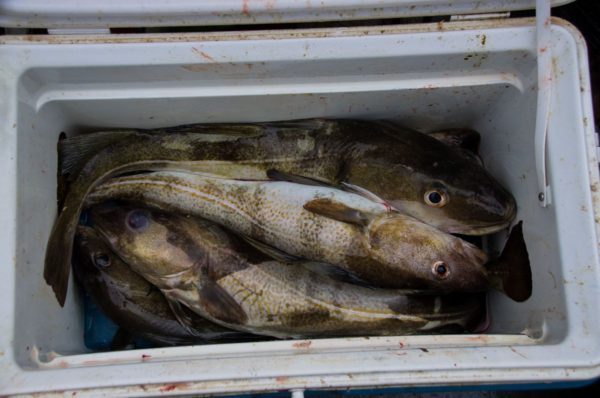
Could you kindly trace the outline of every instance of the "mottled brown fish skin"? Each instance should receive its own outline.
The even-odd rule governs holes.
[[[93,300],[111,320],[134,336],[142,337],[159,345],[177,345],[223,341],[235,338],[247,340],[249,335],[229,330],[214,324],[194,314],[189,315],[193,318],[193,333],[181,325],[174,316],[163,294],[156,288],[135,272],[131,268],[112,252],[108,244],[90,227],[78,226],[75,242],[73,261],[74,274]]]
[[[131,200],[164,210],[201,217],[222,225],[237,233],[268,245],[265,249],[268,253],[272,247],[298,258],[333,264],[349,270],[374,286],[390,288],[428,289],[446,292],[453,291],[485,291],[491,286],[484,265],[487,260],[485,253],[478,248],[452,235],[440,231],[411,217],[388,209],[383,205],[357,195],[326,187],[309,186],[279,181],[240,181],[185,173],[157,172],[115,178],[97,187],[89,196],[91,203],[113,199]],[[439,275],[433,268],[442,263],[446,271]]]
[[[442,326],[453,325],[464,328],[482,313],[482,296],[473,295],[441,296],[418,296],[404,295],[394,290],[371,289],[334,281],[295,265],[266,262],[255,265],[219,280],[219,284],[232,294],[249,315],[249,319],[261,319],[260,328],[285,336],[298,337],[393,335],[424,333]]]
[[[240,135],[214,142],[207,142],[206,134],[202,134],[202,126],[182,127],[162,131],[146,132],[131,132],[129,136],[103,148],[100,152],[90,158],[74,181],[70,185],[70,190],[51,232],[46,251],[44,277],[46,281],[53,289],[60,304],[64,305],[67,290],[74,233],[85,197],[94,186],[110,176],[125,172],[160,169],[172,169],[206,171],[217,174],[230,175],[234,167],[237,178],[265,178],[266,168],[260,161],[264,159],[279,159],[268,163],[268,167],[277,167],[294,172],[304,171],[318,174],[331,178],[337,171],[335,164],[341,148],[328,150],[332,142],[326,139],[318,146],[306,145],[303,152],[298,145],[298,130],[282,128],[271,131],[268,127],[248,126],[246,137]],[[302,136],[311,137],[321,131],[319,122],[314,128],[301,132]],[[219,160],[218,164],[207,164],[203,161]],[[318,158],[331,159],[326,162],[318,162]]]
[[[400,210],[443,231],[468,235],[479,235],[491,233],[508,227],[516,215],[516,203],[511,194],[472,157],[465,156],[462,150],[447,145],[425,134],[406,129],[399,129],[396,125],[386,122],[377,122],[375,131],[366,139],[359,131],[368,131],[369,123],[360,121],[344,121],[345,131],[352,137],[353,147],[351,158],[347,160],[344,169],[344,180],[355,185],[366,188],[380,196]],[[447,196],[447,204],[441,207],[434,207],[424,202],[424,194],[434,189]]]
[[[93,187],[103,180],[119,173],[170,168],[186,171],[202,171],[239,178],[266,178],[266,170],[273,169],[308,176],[334,184],[345,182],[367,189],[406,213],[446,231],[467,234],[483,234],[504,228],[514,217],[516,207],[512,196],[497,183],[483,168],[431,137],[384,122],[338,121],[310,120],[288,123],[268,123],[252,125],[194,125],[162,130],[132,132],[129,137],[107,146],[90,158],[70,187],[63,206],[51,232],[46,250],[44,278],[53,289],[60,304],[64,305],[68,283],[70,258],[75,230],[84,199]],[[424,195],[433,188],[449,198],[445,207],[436,208],[424,203]],[[244,131],[247,137],[234,135],[224,140],[209,140],[206,133],[217,131],[229,133],[235,129]]]
[[[429,332],[441,326],[453,325],[463,328],[481,315],[482,301],[480,296],[462,295],[460,299],[436,296],[406,296],[397,291],[376,289],[341,283],[312,272],[297,264],[288,264],[268,260],[248,246],[216,225],[200,220],[148,210],[129,205],[116,206],[96,205],[92,210],[92,221],[120,255],[127,259],[138,272],[158,286],[172,298],[211,320],[234,329],[281,338],[294,337],[412,334]],[[209,296],[214,302],[202,301],[202,288],[213,282],[220,293]],[[241,318],[221,317],[219,313],[228,310],[233,301],[245,316]],[[146,212],[149,223],[140,230],[137,216],[132,219],[131,215]],[[206,304],[210,304],[215,308],[207,309]],[[227,301],[223,301],[223,294],[227,294]]]

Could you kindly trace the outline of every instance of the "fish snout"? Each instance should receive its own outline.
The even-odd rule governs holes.
[[[490,227],[497,226],[497,230],[504,228],[509,225],[516,218],[517,206],[514,197],[502,187],[495,187],[496,189],[490,189],[488,195],[480,195],[480,202],[479,202],[487,214],[481,214],[481,220]]]
[[[488,260],[488,256],[481,250],[475,246],[463,240],[458,240],[456,249],[450,255],[448,261],[450,276],[449,284],[452,290],[471,291],[480,291],[488,289],[490,284],[489,277],[486,271],[485,266]]]

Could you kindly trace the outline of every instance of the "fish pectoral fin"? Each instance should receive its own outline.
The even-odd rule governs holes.
[[[120,141],[136,133],[134,130],[120,130],[114,131],[99,132],[60,139],[57,145],[58,160],[57,185],[57,198],[58,208],[61,209],[68,193],[71,185],[91,158],[103,149],[112,144]]]
[[[230,324],[239,325],[243,325],[247,323],[248,319],[247,315],[243,309],[233,298],[230,294],[215,282],[211,280],[204,280],[203,283],[196,285],[200,304],[208,315],[219,321]]]
[[[201,332],[198,331],[194,326],[194,320],[191,311],[186,309],[186,307],[171,294],[167,291],[162,291],[172,312],[174,316],[184,329],[193,336],[199,337],[203,337]]]
[[[313,213],[329,218],[342,222],[358,225],[362,227],[368,225],[370,219],[369,215],[357,209],[350,207],[343,203],[327,198],[320,198],[309,201],[303,205],[304,209]]]
[[[122,327],[120,327],[117,331],[113,337],[110,348],[112,350],[123,350],[133,343],[133,335]]]
[[[303,185],[326,187],[330,188],[334,186],[327,182],[318,180],[313,178],[303,176],[284,172],[279,170],[274,169],[270,169],[265,173],[270,180],[290,182]]]
[[[301,263],[301,265],[312,272],[322,275],[339,282],[347,283],[372,289],[376,288],[373,285],[367,282],[354,273],[350,271],[333,264],[309,261],[305,261]]]
[[[487,265],[487,269],[492,278],[492,283],[494,287],[503,292],[510,298],[518,302],[522,302],[528,299],[532,293],[532,275],[529,257],[522,230],[522,221],[519,221],[512,229],[499,258],[491,262]]]
[[[244,235],[240,235],[243,240],[259,251],[265,254],[275,260],[282,262],[295,262],[303,260],[298,257],[289,254],[279,249]]]

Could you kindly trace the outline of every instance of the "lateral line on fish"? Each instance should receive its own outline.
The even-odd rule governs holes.
[[[423,317],[415,315],[398,314],[391,310],[387,313],[383,313],[382,308],[377,308],[370,310],[364,308],[358,309],[345,308],[343,307],[333,305],[325,301],[317,299],[313,297],[306,297],[307,301],[314,305],[319,306],[333,312],[339,312],[339,314],[343,316],[352,315],[359,318],[370,319],[388,319],[390,315],[399,320],[409,320],[422,321]],[[300,297],[304,296],[303,292],[292,285],[289,288]],[[265,273],[262,269],[255,269],[255,272]]]
[[[229,160],[214,160],[202,161],[203,163],[222,164],[232,164],[237,165],[252,164],[256,164],[265,163],[265,160],[255,159],[250,159],[246,160],[235,161]],[[317,156],[315,157],[289,157],[285,158],[269,159],[268,163],[275,163],[288,162],[292,161],[294,162],[299,160],[304,161],[313,161],[321,159],[326,158],[326,156]],[[189,161],[192,162],[199,162],[197,161]]]
[[[133,179],[122,179],[118,181],[113,181],[106,184],[105,187],[135,185],[147,185],[166,186],[170,189],[183,193],[187,193],[195,197],[203,199],[220,207],[225,207],[231,210],[235,213],[243,217],[252,224],[257,226],[263,230],[272,234],[275,233],[271,230],[266,228],[258,223],[253,217],[242,211],[234,204],[210,194],[199,191],[190,186],[178,182],[176,183],[154,179],[150,177],[143,180]]]

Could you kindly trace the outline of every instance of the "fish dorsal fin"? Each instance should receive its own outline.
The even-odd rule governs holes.
[[[313,186],[327,187],[331,188],[333,186],[326,182],[315,179],[308,177],[293,174],[284,172],[274,169],[269,169],[266,173],[267,177],[272,180],[277,181],[284,181],[299,184]]]
[[[374,193],[362,187],[345,182],[341,182],[341,189],[348,192],[358,195],[377,203],[384,205],[386,208],[390,209],[393,207],[389,203],[385,201],[385,200]]]
[[[456,128],[452,129],[445,129],[428,133],[428,135],[449,146],[465,149],[473,154],[478,155],[481,138],[479,133],[477,131],[465,128]]]
[[[368,225],[370,221],[369,215],[357,209],[350,207],[345,204],[329,198],[320,198],[318,199],[314,199],[304,204],[304,209],[310,212],[338,221],[357,225],[362,227]]]
[[[300,258],[289,254],[279,249],[244,235],[241,235],[241,238],[254,248],[270,257],[275,260],[281,262],[294,262],[301,261]]]
[[[487,266],[489,274],[492,276],[494,287],[502,291],[510,298],[518,302],[522,302],[528,299],[532,293],[532,275],[528,253],[524,239],[522,228],[522,221],[519,221],[512,229],[499,258],[489,263]]]

